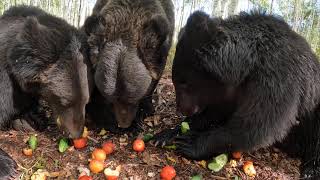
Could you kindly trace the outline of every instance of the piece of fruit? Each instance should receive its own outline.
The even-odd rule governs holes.
[[[242,155],[242,153],[240,152],[233,152],[232,155],[233,158],[236,159],[240,159]]]
[[[103,171],[104,167],[104,162],[94,159],[92,159],[89,164],[89,169],[92,170],[90,171],[94,173],[98,173],[102,171]]]
[[[141,139],[136,139],[133,143],[133,150],[137,152],[143,152],[145,148],[145,145],[143,140]]]
[[[253,162],[251,161],[246,161],[243,166],[243,171],[244,169],[245,174],[251,177],[254,177],[256,175],[256,171],[253,165]]]
[[[85,138],[87,137],[89,132],[88,131],[87,127],[84,127],[84,128],[83,132],[82,137]]]
[[[84,148],[86,146],[87,142],[87,138],[80,138],[78,139],[73,139],[73,143],[75,148],[78,149]]]
[[[92,159],[94,159],[100,161],[105,161],[106,157],[106,152],[102,149],[96,148],[92,153]]]
[[[31,135],[28,141],[29,147],[34,151],[36,149],[38,142],[37,137],[35,135]]]
[[[202,178],[202,176],[200,175],[196,175],[192,177],[191,180],[201,180]]]
[[[171,166],[165,166],[161,171],[160,176],[162,180],[172,180],[176,175],[176,173],[175,169]]]
[[[152,138],[153,140],[153,134],[147,133],[149,134],[145,134],[143,138],[144,143],[145,142],[149,142]]]
[[[80,179],[77,180],[92,180],[94,179],[90,176],[84,175],[78,178]]]
[[[69,148],[68,141],[66,138],[61,138],[63,139],[60,139],[58,147],[59,151],[59,152],[63,153],[64,152]]]
[[[218,156],[213,159],[213,161],[208,164],[208,168],[213,171],[215,172],[219,172],[226,164],[228,162],[228,158],[226,154],[222,154]]]
[[[106,168],[104,171],[104,173],[106,177],[107,180],[117,180],[120,174],[120,171],[116,169],[117,170],[113,170],[109,168]]]
[[[34,151],[30,148],[23,148],[23,154],[27,156],[32,156],[33,152]]]
[[[182,134],[186,134],[190,129],[190,127],[188,123],[189,122],[182,122],[181,125],[181,132]]]
[[[112,141],[108,141],[104,143],[102,147],[102,148],[106,153],[108,155],[114,152],[115,148],[115,144],[112,143]]]

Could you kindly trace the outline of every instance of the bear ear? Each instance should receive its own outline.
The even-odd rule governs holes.
[[[165,17],[161,15],[155,15],[147,22],[146,23],[143,28],[143,36],[145,37],[141,44],[141,47],[148,49],[149,48],[154,48],[159,45],[160,51],[159,56],[160,54],[160,61],[158,60],[153,63],[148,62],[148,63],[147,67],[149,71],[152,78],[155,79],[159,79],[160,77],[159,66],[162,66],[165,62],[164,60],[171,45],[171,37],[170,33],[172,33],[173,29],[173,28]]]
[[[37,77],[42,71],[48,67],[52,60],[55,56],[54,38],[48,28],[40,24],[35,17],[28,17],[25,22],[20,32],[17,34],[13,49],[9,50],[8,56],[9,60],[8,61],[12,69],[12,71],[15,76],[23,81],[36,81]]]
[[[105,30],[106,23],[105,19],[101,16],[97,15],[93,15],[89,17],[85,20],[84,27],[85,31],[88,36],[90,36],[91,33],[100,33],[104,31],[102,30]]]
[[[208,22],[210,19],[209,15],[201,11],[196,11],[188,18],[186,26],[189,30],[193,29],[197,31],[198,30],[207,30],[208,28]]]
[[[160,15],[155,15],[157,16],[153,16],[149,22],[145,25],[144,30],[146,33],[150,32],[154,32],[159,36],[161,41],[163,42],[164,41],[168,38],[168,35],[170,31],[171,26],[169,24],[168,20],[162,16]]]
[[[35,17],[30,16],[29,18],[28,16],[26,21],[25,21],[23,30],[20,32],[19,37],[24,40],[32,40],[33,38],[34,37],[39,36],[41,32],[41,28],[43,28]]]
[[[213,35],[217,33],[218,32],[222,31],[221,27],[220,29],[218,19],[209,18],[211,17],[207,14],[201,11],[196,11],[188,18],[187,23],[185,27],[185,31],[188,33],[194,33],[200,35]]]

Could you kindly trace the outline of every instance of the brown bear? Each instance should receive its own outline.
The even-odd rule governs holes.
[[[66,21],[48,14],[41,10],[35,7],[20,6],[9,8],[0,18],[0,90],[0,128],[6,127],[8,123],[11,123],[13,118],[31,110],[33,105],[41,99],[46,101],[52,111],[52,117],[57,120],[59,127],[70,137],[74,138],[79,137],[82,133],[85,121],[85,107],[89,100],[89,93],[90,67],[87,50],[88,48],[86,35],[70,25]],[[15,168],[15,163],[6,153],[0,150],[0,179],[8,179],[14,177],[16,173]]]
[[[171,0],[98,0],[91,16],[86,20],[84,28],[89,37],[91,59],[94,66],[94,78],[97,89],[93,96],[92,102],[87,109],[94,121],[102,121],[107,128],[111,128],[114,117],[119,127],[124,128],[129,128],[134,120],[139,121],[144,117],[153,113],[152,96],[154,90],[163,72],[166,62],[168,52],[171,46],[172,38],[174,27],[174,10]],[[110,108],[112,108],[112,113],[108,113]]]

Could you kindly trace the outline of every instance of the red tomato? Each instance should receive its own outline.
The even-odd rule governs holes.
[[[140,139],[136,139],[133,143],[133,150],[137,152],[143,152],[145,148],[145,146],[144,141]]]
[[[92,159],[94,159],[100,161],[105,161],[106,157],[106,154],[104,150],[102,149],[96,148],[92,153]]]
[[[240,152],[233,152],[232,155],[234,159],[240,159],[242,155],[242,153]]]
[[[112,153],[113,153],[113,152],[115,149],[115,144],[114,144],[110,141],[105,142],[102,147],[102,148],[106,153],[108,155]]]
[[[118,176],[108,176],[107,175],[106,180],[117,180],[118,178]]]
[[[80,149],[85,147],[87,143],[87,138],[81,138],[77,139],[73,139],[74,146],[76,149]]]
[[[90,176],[84,175],[78,178],[80,179],[77,180],[92,180],[94,179]]]
[[[172,180],[176,175],[176,173],[175,169],[171,166],[165,166],[161,171],[160,176],[162,180]]]

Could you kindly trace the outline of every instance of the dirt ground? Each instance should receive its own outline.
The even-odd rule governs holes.
[[[49,126],[44,132],[36,132],[39,140],[39,145],[32,157],[27,157],[22,154],[22,149],[26,146],[26,142],[30,134],[14,131],[4,132],[0,132],[0,142],[1,148],[7,152],[15,159],[18,164],[21,175],[21,179],[29,179],[32,174],[38,169],[45,169],[52,175],[47,179],[77,179],[79,174],[78,169],[82,167],[87,168],[92,150],[96,147],[100,147],[103,142],[107,140],[111,140],[116,144],[117,150],[107,158],[106,162],[109,166],[114,168],[119,165],[122,167],[119,179],[127,180],[154,179],[160,179],[159,175],[161,168],[165,165],[171,165],[175,167],[177,174],[176,180],[183,179],[190,179],[193,175],[200,174],[205,179],[215,179],[219,180],[230,179],[235,179],[236,176],[244,180],[249,179],[243,172],[242,165],[245,160],[253,160],[257,172],[257,176],[250,179],[267,180],[275,180],[298,179],[299,175],[299,160],[290,158],[279,150],[273,147],[268,148],[249,153],[245,153],[241,159],[236,161],[236,167],[231,167],[230,162],[218,173],[214,173],[204,167],[204,163],[188,160],[176,154],[172,151],[153,147],[150,143],[146,144],[146,150],[142,153],[137,153],[132,150],[132,143],[135,138],[128,135],[115,135],[108,133],[102,136],[95,132],[89,130],[89,137],[88,146],[82,150],[76,150],[71,147],[64,153],[58,152],[58,139],[61,137],[56,127]],[[155,133],[167,128],[175,126],[179,119],[175,114],[175,99],[174,90],[170,75],[162,77],[157,91],[160,95],[153,100],[156,106],[156,112],[155,116],[145,119],[143,127],[145,133],[151,132]],[[93,175],[94,179],[105,179],[102,173]]]

